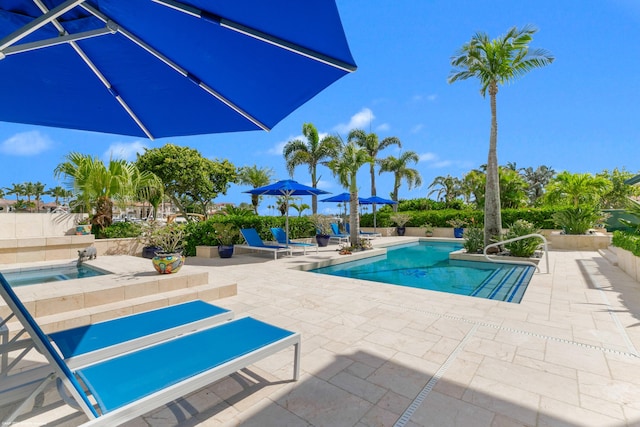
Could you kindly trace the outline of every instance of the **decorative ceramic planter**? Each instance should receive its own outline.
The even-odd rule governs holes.
[[[330,238],[330,236],[328,235],[323,235],[320,234],[316,235],[316,240],[319,247],[325,247],[328,245]]]
[[[398,236],[404,236],[406,231],[406,227],[402,226],[404,227],[396,227],[396,232]]]
[[[232,257],[234,250],[234,245],[218,245],[218,254],[220,258],[228,258]]]
[[[457,238],[463,238],[464,232],[464,228],[454,228],[454,237]]]
[[[78,235],[86,235],[91,234],[91,224],[83,224],[81,225],[77,225],[75,234]]]
[[[152,258],[152,262],[155,269],[158,273],[163,274],[169,274],[178,272],[184,263],[186,257],[180,253],[167,253],[157,252],[155,256]]]

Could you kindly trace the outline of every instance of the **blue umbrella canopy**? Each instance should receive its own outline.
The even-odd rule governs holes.
[[[397,204],[398,202],[389,199],[385,199],[377,196],[371,196],[371,197],[363,199],[364,200],[359,203],[366,204],[371,204],[375,205],[380,204]],[[376,212],[375,208],[373,212],[374,216],[374,231],[378,230],[377,229],[377,223]]]
[[[307,0],[298,2],[285,0],[1,0],[0,5],[0,121],[97,131],[153,138],[171,136],[269,129],[333,82],[356,68],[346,40],[334,0]]]
[[[304,185],[292,180],[282,180],[275,183],[243,192],[258,195],[265,195],[284,196],[286,207],[285,213],[286,217],[286,242],[289,242],[289,220],[288,211],[289,197],[295,196],[329,194],[328,192],[323,190]]]
[[[350,202],[350,193],[346,192],[335,196],[334,196],[324,199],[318,201],[322,202],[335,202],[337,203]],[[358,199],[360,204],[365,204],[367,203],[363,203],[366,199],[359,197]]]

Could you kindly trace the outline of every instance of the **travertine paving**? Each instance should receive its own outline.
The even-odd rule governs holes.
[[[520,305],[310,273],[292,269],[305,263],[337,256],[334,246],[317,254],[299,255],[275,261],[268,255],[236,256],[227,260],[188,259],[188,263],[210,266],[219,275],[237,282],[237,295],[214,302],[235,311],[237,317],[249,315],[302,333],[302,374],[299,381],[291,382],[292,354],[286,350],[179,401],[126,424],[137,426],[426,426],[640,426],[640,285],[596,252],[551,251],[551,273],[536,273]],[[79,425],[85,418],[49,394],[42,413],[23,420],[23,425]]]

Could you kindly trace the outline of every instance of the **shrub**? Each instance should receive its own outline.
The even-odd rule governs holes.
[[[595,207],[588,207],[567,208],[553,214],[553,219],[558,226],[567,234],[574,235],[578,235],[585,234],[588,230],[596,225],[601,218],[601,214]]]
[[[621,231],[613,231],[612,244],[617,247],[627,250],[631,252],[636,256],[640,256],[640,236],[629,232]]]
[[[132,238],[139,237],[142,233],[142,225],[137,223],[129,222],[121,222],[117,223],[114,223],[111,225],[102,229],[96,237],[99,238]]]
[[[474,227],[470,227],[465,230],[463,237],[465,238],[464,247],[468,253],[481,253],[484,247],[484,233],[483,229]]]
[[[518,257],[531,257],[537,249],[540,243],[540,239],[537,237],[531,237],[531,238],[520,240],[505,244],[505,248],[510,251],[511,255]],[[525,220],[517,220],[510,226],[508,231],[504,236],[504,240],[508,240],[514,238],[531,234],[536,234],[541,231],[533,224]]]

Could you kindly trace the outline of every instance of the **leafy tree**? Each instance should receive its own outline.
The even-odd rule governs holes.
[[[28,208],[30,212],[31,212],[34,205],[32,203],[31,198],[34,194],[35,189],[34,184],[35,183],[30,182],[26,182],[23,184],[24,188],[24,194],[27,198],[26,205]]]
[[[475,203],[480,208],[484,208],[484,198],[486,183],[486,176],[484,172],[478,169],[474,169],[464,175],[461,181],[461,192],[467,203]]]
[[[373,160],[368,154],[366,150],[356,145],[352,140],[346,144],[340,151],[337,157],[329,162],[328,166],[339,180],[342,185],[350,191],[350,239],[353,246],[359,242],[359,226],[358,203],[357,173],[360,168],[367,163],[373,162]]]
[[[545,199],[548,204],[562,204],[578,208],[580,204],[594,207],[599,206],[602,196],[610,190],[612,186],[609,180],[601,176],[594,176],[588,173],[571,173],[563,170],[548,184]]]
[[[633,173],[628,171],[623,167],[620,171],[617,167],[612,171],[604,170],[601,172],[596,174],[596,177],[601,177],[610,181],[611,185],[610,190],[603,194],[601,203],[603,208],[616,209],[622,209],[628,206],[627,201],[629,197],[635,197],[640,196],[640,187],[625,184],[625,181],[635,176]]]
[[[161,186],[159,178],[149,172],[139,172],[133,163],[121,159],[111,160],[107,167],[99,158],[74,152],[66,155],[66,161],[58,165],[53,172],[56,177],[65,176],[68,188],[71,188],[79,203],[83,205],[87,212],[95,211],[91,218],[91,223],[99,234],[106,227],[110,226],[112,222],[112,212],[114,200],[133,200],[140,186]]]
[[[61,186],[57,186],[48,190],[45,194],[49,195],[54,198],[55,203],[58,207],[60,204],[60,200],[62,197],[63,201],[67,199],[72,196],[72,192],[71,191],[66,189]]]
[[[205,158],[197,150],[187,147],[182,147],[171,144],[167,144],[160,148],[148,149],[142,154],[138,154],[136,164],[141,171],[151,172],[160,178],[162,182],[164,194],[171,200],[182,214],[186,214],[190,205],[197,206],[201,213],[205,215],[212,200],[220,194],[226,194],[230,184],[236,182],[237,174],[235,166],[227,160],[216,161]]]
[[[16,202],[18,202],[21,196],[25,195],[25,188],[24,184],[20,184],[12,183],[12,186],[6,188],[6,194],[8,195],[12,195],[12,194],[16,196]]]
[[[245,166],[240,168],[238,172],[238,183],[246,185],[250,185],[255,189],[267,185],[271,182],[274,175],[274,170],[268,167],[262,168],[257,167],[257,165]],[[251,202],[256,215],[258,212],[258,206],[263,196],[252,194],[251,197]]]
[[[41,200],[42,196],[48,193],[45,190],[45,184],[42,183],[38,181],[39,182],[33,183],[33,193],[35,201],[36,208],[36,212],[40,210]]]
[[[398,201],[398,192],[403,180],[406,182],[409,189],[422,185],[422,179],[419,172],[416,169],[408,167],[410,162],[417,163],[420,157],[413,151],[405,151],[397,158],[393,156],[390,156],[380,161],[380,169],[379,173],[386,172],[390,172],[394,174],[394,186],[391,195],[392,200]],[[397,204],[393,206],[395,211],[397,211]]]
[[[305,123],[302,128],[302,132],[306,139],[306,142],[299,139],[295,139],[290,141],[284,146],[283,153],[290,176],[293,177],[294,171],[297,166],[307,164],[310,176],[312,187],[316,189],[320,178],[317,174],[317,169],[318,165],[326,165],[328,161],[336,156],[340,149],[342,142],[339,137],[330,135],[326,136],[321,139],[315,126],[311,123]],[[312,195],[312,210],[313,214],[317,214],[317,196]]]
[[[290,207],[294,209],[298,212],[298,217],[301,217],[304,210],[309,209],[310,207],[308,204],[304,203],[299,204],[295,203],[290,203]]]
[[[348,142],[354,141],[359,146],[364,149],[373,160],[370,164],[371,196],[377,196],[377,191],[375,181],[375,169],[376,163],[380,164],[382,160],[378,158],[379,152],[392,145],[396,145],[401,148],[402,146],[400,139],[396,137],[388,137],[380,141],[376,133],[367,133],[361,129],[354,129],[348,134]],[[375,211],[375,204],[374,206],[374,213]]]
[[[555,175],[556,173],[551,167],[540,165],[535,170],[531,167],[525,168],[521,168],[520,172],[528,186],[527,193],[530,205],[535,206],[544,194],[545,188],[546,186]]]
[[[499,182],[501,198],[501,209],[507,209],[511,208],[513,209],[521,207],[527,204],[527,184],[517,170],[509,167],[500,167],[499,176]]]
[[[462,195],[461,187],[461,183],[458,178],[449,175],[445,176],[437,176],[429,186],[431,190],[426,197],[428,197],[435,193],[438,200],[444,200],[448,204],[455,200],[458,196]]]
[[[529,25],[520,29],[513,27],[503,36],[490,40],[488,35],[480,32],[475,34],[468,43],[463,46],[451,60],[451,64],[454,68],[448,78],[449,83],[474,77],[479,79],[481,86],[480,93],[484,97],[488,91],[490,96],[491,118],[491,127],[487,168],[487,175],[485,196],[484,235],[485,245],[489,244],[493,236],[502,235],[497,152],[497,119],[496,98],[499,84],[509,83],[533,69],[545,66],[553,62],[554,58],[550,53],[542,49],[529,50],[529,44],[537,29]]]

